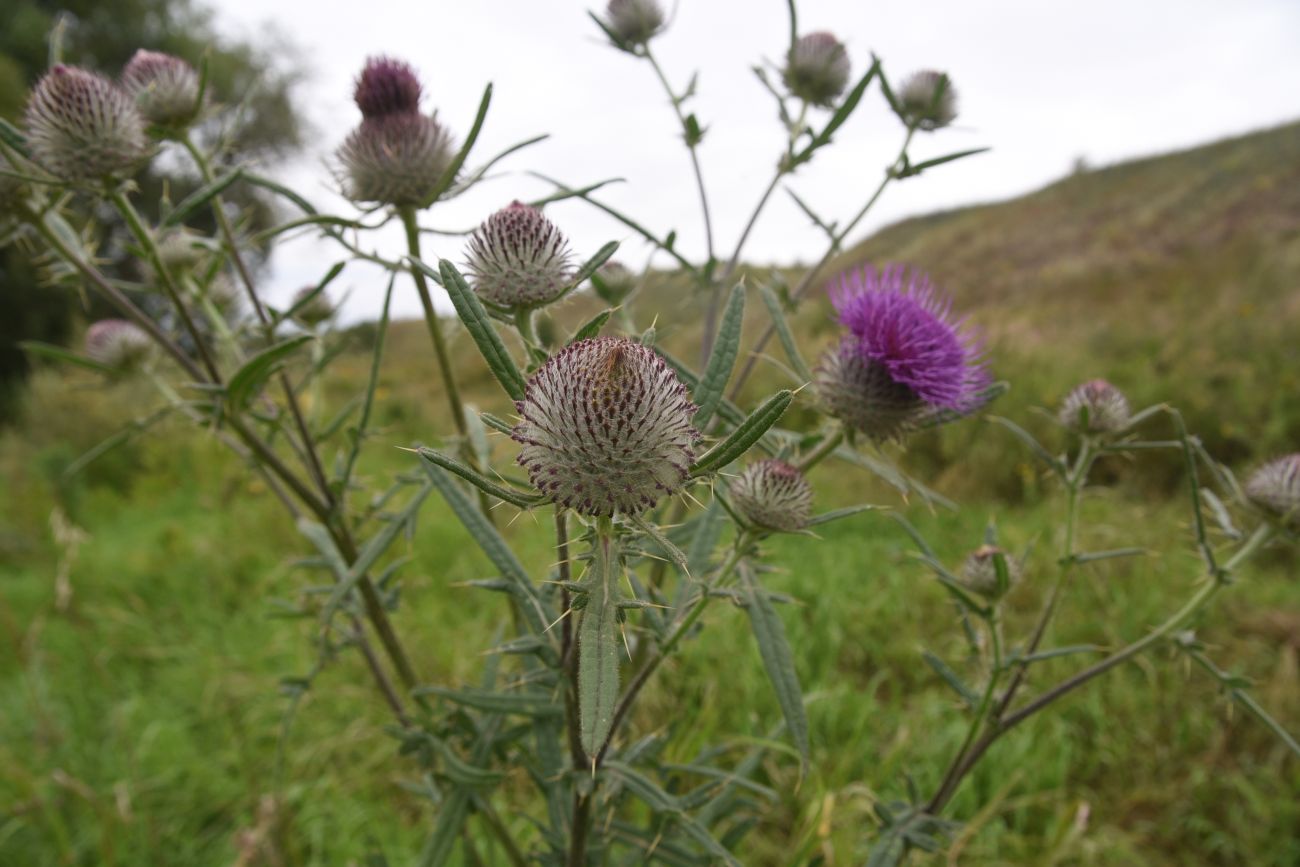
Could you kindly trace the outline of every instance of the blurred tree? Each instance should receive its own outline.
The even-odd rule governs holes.
[[[220,38],[216,32],[211,11],[188,0],[3,0],[0,4],[0,116],[19,123],[29,89],[49,65],[49,34],[63,21],[63,60],[115,77],[139,47],[174,54],[197,65],[207,56],[209,101],[238,109],[207,119],[195,132],[206,149],[219,148],[221,162],[267,162],[281,159],[301,146],[300,122],[289,95],[298,77],[296,55],[283,41],[272,37],[257,45]],[[29,361],[15,343],[26,338],[60,343],[69,337],[79,308],[92,319],[108,312],[69,287],[40,284],[39,276],[19,246],[0,250],[0,426],[14,417]],[[143,192],[141,206],[156,201],[164,186],[176,202],[196,186],[198,180],[185,159],[161,159],[136,179]],[[270,217],[270,204],[244,189],[232,189],[226,197],[241,207],[252,226],[265,225]],[[96,213],[108,250],[120,229],[105,212]],[[197,228],[213,231],[214,227],[195,223]]]

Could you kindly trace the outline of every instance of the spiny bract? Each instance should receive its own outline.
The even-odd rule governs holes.
[[[575,342],[552,357],[528,380],[524,399],[515,405],[522,418],[513,431],[513,438],[523,445],[517,462],[527,470],[533,485],[554,502],[589,516],[639,513],[682,489],[694,458],[694,447],[701,434],[690,423],[697,409],[673,370],[651,349],[625,338],[601,337]]]
[[[61,180],[79,182],[98,181],[125,176],[145,158],[147,150],[144,119],[131,97],[113,82],[97,74],[75,67],[56,65],[37,83],[31,94],[26,113],[27,141],[34,161]]]
[[[1060,409],[1059,418],[1062,425],[1077,432],[1098,433],[1115,433],[1127,427],[1130,416],[1128,400],[1121,391],[1106,380],[1094,379],[1076,387],[1065,398]]]
[[[643,45],[663,29],[665,19],[663,11],[657,0],[610,0],[607,6],[606,26],[624,43],[632,46]]]
[[[491,215],[470,237],[467,264],[474,290],[486,303],[510,310],[535,308],[554,301],[568,289],[574,275],[568,242],[556,226],[537,208],[516,201]]]
[[[932,70],[923,70],[913,74],[905,80],[898,92],[898,105],[905,121],[921,130],[932,131],[948,126],[957,117],[957,94],[947,74]]]
[[[140,367],[152,352],[153,346],[151,339],[141,328],[126,320],[116,319],[98,320],[87,329],[84,341],[86,355],[94,361],[119,371],[127,371]]]
[[[345,194],[354,201],[406,206],[422,206],[436,192],[439,182],[454,160],[454,149],[451,137],[435,118],[417,113],[383,115],[364,120],[348,137],[338,151]]]
[[[837,38],[828,32],[813,32],[799,38],[790,49],[782,78],[791,93],[813,105],[826,107],[832,105],[844,90],[849,80],[850,64],[846,50]]]
[[[773,458],[751,464],[730,486],[732,504],[745,519],[761,528],[789,532],[797,531],[806,527],[811,517],[812,489],[804,474],[797,468],[782,460]]]
[[[122,72],[121,80],[124,88],[135,99],[137,107],[148,122],[162,128],[174,130],[185,129],[196,117],[199,110],[199,78],[193,67],[185,61],[171,55],[141,49],[137,51]]]

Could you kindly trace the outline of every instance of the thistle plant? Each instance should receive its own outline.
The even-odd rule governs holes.
[[[979,152],[973,149],[914,161],[915,134],[937,132],[955,119],[955,92],[945,74],[921,72],[895,90],[878,58],[853,82],[848,48],[828,32],[801,33],[793,1],[783,65],[755,69],[778,116],[773,175],[725,249],[709,206],[702,148],[707,127],[688,108],[696,83],[675,89],[650,46],[672,35],[656,0],[612,0],[595,20],[614,48],[647,65],[662,86],[680,130],[698,195],[704,260],[687,258],[673,229],[656,229],[598,199],[601,182],[555,186],[546,198],[510,203],[454,242],[431,230],[429,211],[477,186],[500,159],[540,139],[533,138],[469,168],[492,98],[488,87],[473,122],[447,127],[421,106],[427,96],[415,68],[390,56],[370,59],[352,93],[362,120],[339,138],[335,178],[358,212],[331,215],[249,166],[229,167],[191,133],[194,118],[226,109],[204,103],[202,77],[186,60],[141,51],[115,83],[96,73],[57,66],[36,86],[24,129],[0,129],[0,201],[24,242],[61,266],[54,276],[96,290],[122,317],[90,328],[84,354],[31,344],[31,350],[153,383],[163,408],[216,436],[265,481],[302,533],[289,547],[326,577],[290,613],[314,621],[315,666],[288,679],[290,713],[340,654],[357,654],[391,720],[395,764],[435,801],[418,865],[449,864],[460,842],[475,862],[484,837],[499,864],[741,863],[747,834],[776,794],[764,776],[779,762],[813,775],[819,755],[864,745],[814,743],[798,675],[800,652],[787,638],[772,580],[772,538],[856,519],[855,532],[894,533],[872,502],[816,512],[819,465],[873,474],[907,497],[944,509],[947,500],[896,466],[897,446],[930,426],[966,424],[1000,393],[978,337],[916,266],[826,268],[890,185]],[[993,529],[960,565],[947,566],[899,510],[891,513],[952,599],[971,650],[965,665],[924,657],[961,700],[967,734],[901,801],[878,803],[869,864],[887,865],[944,845],[954,798],[988,749],[1024,720],[1141,653],[1171,643],[1217,678],[1223,674],[1188,630],[1251,555],[1295,536],[1300,460],[1293,455],[1262,466],[1242,489],[1164,405],[1133,413],[1116,386],[1094,380],[1069,393],[1056,415],[1069,449],[1056,455],[1015,422],[993,419],[1038,459],[1066,497],[1058,556],[1008,553]],[[1137,556],[1138,548],[1084,549],[1079,506],[1098,458],[1163,449],[1182,456],[1203,577],[1188,601],[1159,625],[1120,649],[1049,647],[1052,623],[1074,573],[1084,564]],[[481,678],[471,683],[429,683],[407,649],[430,633],[398,634],[391,613],[403,603],[395,547],[436,492],[493,569],[469,585],[499,605],[500,629],[483,637]],[[711,745],[686,762],[639,702],[702,631],[728,623],[720,601],[741,612],[779,708],[768,739]],[[443,393],[442,430],[411,446],[410,471],[381,486],[356,472],[363,449],[388,446],[372,427],[393,293],[417,290]],[[792,187],[869,94],[879,94],[899,122],[900,150],[851,215],[830,220]],[[689,281],[700,333],[684,350],[657,334],[653,292],[634,292],[645,278],[611,260],[620,244],[575,252],[543,208],[564,198],[588,202],[620,224]],[[336,280],[357,259],[390,272],[365,388],[332,419],[319,414],[319,384],[338,355]],[[747,241],[779,186],[826,236],[823,255],[803,272],[759,274],[743,266]],[[265,297],[247,260],[251,246],[300,229],[322,233],[343,258],[280,310]],[[66,192],[118,213],[168,314],[154,319],[102,267],[94,244],[68,222]],[[130,174],[160,149],[191,160],[203,183],[151,224],[140,215]],[[254,239],[228,211],[222,193],[240,183],[280,196],[295,214]],[[454,329],[499,387],[498,414],[465,404],[448,342]],[[842,329],[828,347],[799,339],[790,318],[813,291],[826,293]],[[537,563],[519,557],[505,515],[527,512],[553,536],[554,554]],[[1026,636],[1008,636],[1001,608],[1011,588],[1043,595],[1042,613]],[[749,379],[772,337],[781,345],[783,386],[753,396]],[[588,284],[605,307],[578,328],[564,329],[554,311]],[[1095,659],[1056,685],[1039,685],[1039,661],[1082,655]],[[374,231],[394,220],[405,230],[402,250],[383,250]],[[216,220],[217,238],[203,238],[186,224],[206,209]],[[1241,703],[1299,753],[1294,741],[1257,703]],[[746,311],[759,298],[762,333],[745,342]],[[431,286],[445,291],[457,315],[439,317]],[[1240,531],[1232,521],[1237,506],[1255,525]],[[441,596],[418,620],[436,625]],[[1206,529],[1207,509],[1220,521],[1221,538]],[[796,401],[805,419],[782,426]],[[1147,438],[1157,422],[1173,434]]]

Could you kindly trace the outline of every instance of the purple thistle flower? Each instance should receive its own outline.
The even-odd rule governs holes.
[[[412,66],[402,61],[383,56],[368,58],[365,66],[357,79],[354,90],[354,99],[365,120],[395,114],[412,114],[418,112],[421,95],[421,86]]]
[[[869,267],[846,272],[834,281],[830,293],[841,323],[851,332],[823,360],[818,372],[818,388],[831,413],[877,439],[895,438],[937,410],[966,413],[980,405],[979,393],[990,383],[978,342],[965,328],[962,320],[952,318],[950,301],[938,296],[927,276],[895,265],[879,271]]]

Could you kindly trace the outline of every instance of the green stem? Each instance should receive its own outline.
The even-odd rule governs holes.
[[[702,209],[706,240],[707,259],[712,261],[714,254],[713,231],[709,205],[702,172],[698,157],[697,146],[685,137],[687,125],[686,118],[681,109],[681,101],[676,95],[650,48],[646,45],[643,52],[645,57],[649,62],[669,98],[683,132],[684,140],[688,148]]]
[[[797,467],[805,473],[830,455],[843,441],[845,437],[844,427],[838,426],[836,430],[825,435],[815,448],[797,462]]]

